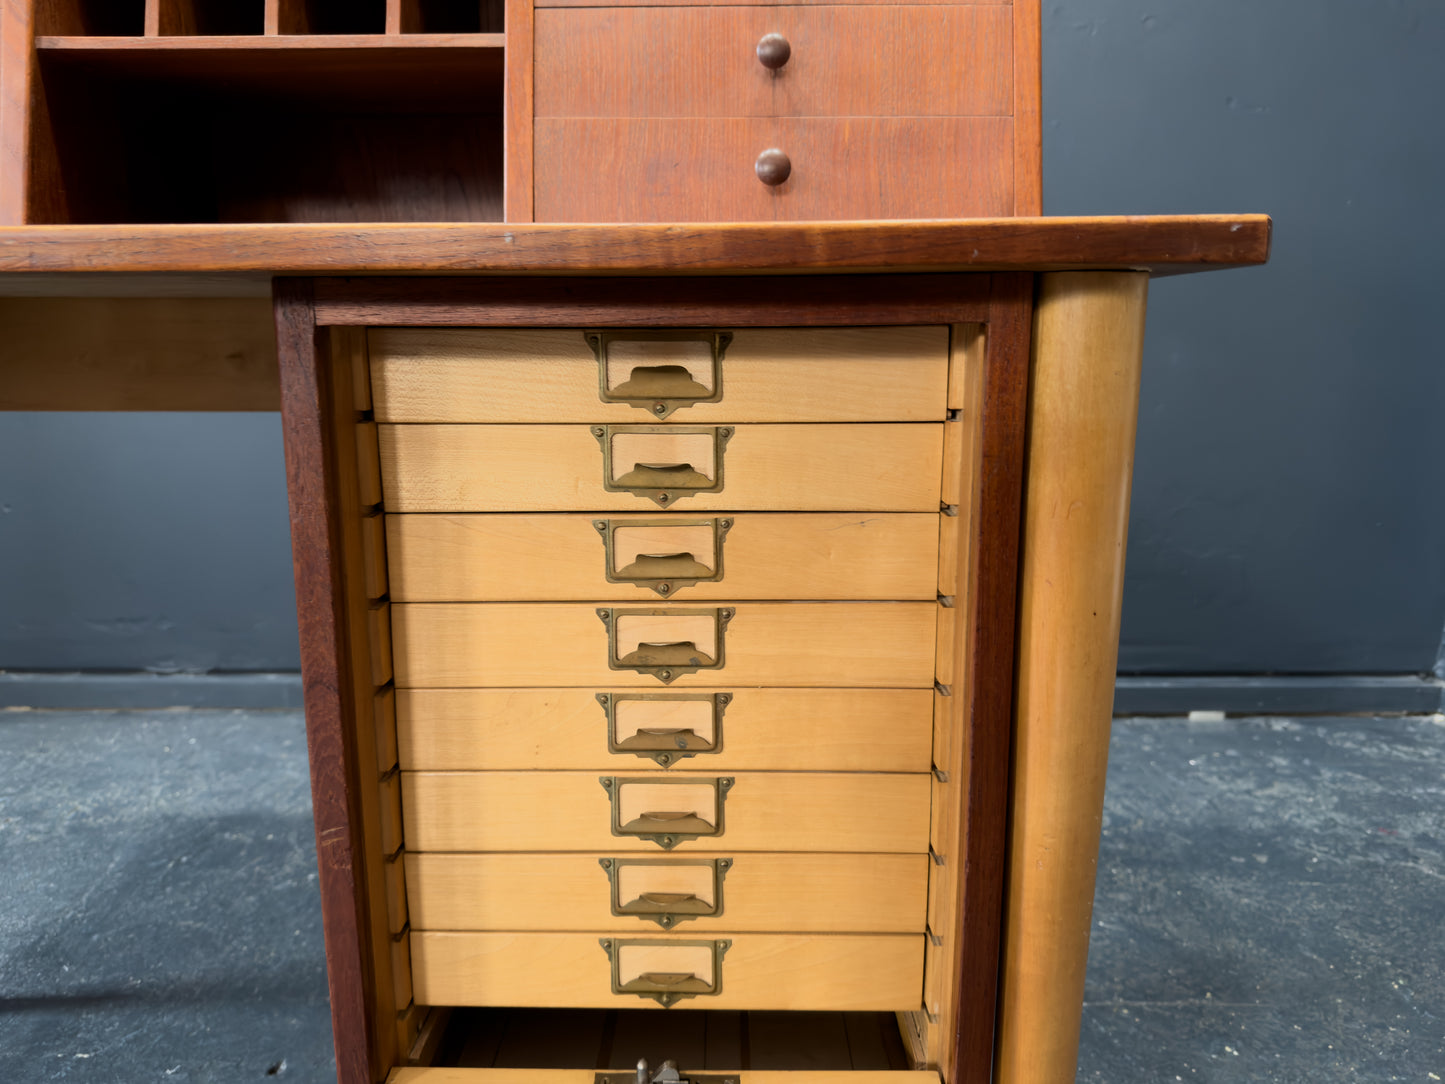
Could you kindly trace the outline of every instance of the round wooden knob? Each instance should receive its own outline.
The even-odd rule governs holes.
[[[791,51],[791,46],[785,37],[777,33],[770,33],[761,38],[756,48],[756,52],[759,62],[766,68],[773,70],[781,69],[790,59]]]
[[[755,171],[760,181],[768,186],[777,186],[783,184],[789,178],[791,171],[791,161],[781,149],[771,148],[760,153],[755,163]]]

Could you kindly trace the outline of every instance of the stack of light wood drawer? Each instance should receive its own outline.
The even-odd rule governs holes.
[[[370,331],[369,354],[385,519],[412,991],[416,1004],[916,1011],[924,1004],[936,688],[954,631],[946,569],[956,566],[959,467],[948,417],[951,333],[947,326],[676,331],[383,329]]]

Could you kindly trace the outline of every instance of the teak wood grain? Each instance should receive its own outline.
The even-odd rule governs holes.
[[[638,835],[613,835],[612,799],[595,772],[445,772],[402,772],[403,820],[407,851],[590,851],[659,856],[709,850],[925,853],[929,842],[929,774],[785,772],[737,773],[721,807],[722,833],[679,842],[671,852]],[[637,786],[636,803],[670,802],[668,809],[642,808],[634,813],[692,811],[706,819],[715,816],[712,776],[695,773],[647,774],[645,783],[632,784],[629,772],[621,771],[624,807],[630,800],[627,790]]]
[[[683,463],[715,482],[721,468],[721,489],[680,490],[667,510],[688,513],[705,510],[858,511],[934,511],[939,506],[942,424],[745,424],[731,427],[719,464],[710,463],[713,434],[660,434],[611,433],[613,481],[627,477],[637,455],[663,457],[634,462]],[[533,511],[632,512],[661,509],[648,496],[605,487],[603,450],[591,427],[583,425],[386,425],[379,426],[385,507],[400,512]],[[706,445],[707,463],[696,453]]]
[[[669,587],[667,599],[850,600],[931,600],[936,596],[940,517],[927,513],[732,514],[721,517],[732,524],[721,537],[721,561],[715,553],[714,517],[672,516],[681,526],[667,524],[667,517],[638,514],[599,516],[515,513],[487,515],[394,515],[387,517],[392,599],[403,602],[500,601],[561,601],[601,598],[646,602],[660,599],[647,585],[608,581],[608,557],[597,524],[612,524],[615,546],[665,553],[689,552],[704,569],[722,568],[721,579]],[[612,573],[630,574],[631,567],[620,554],[612,559]]]
[[[917,772],[928,771],[933,692],[925,689],[688,688],[687,695],[724,692],[731,697],[722,715],[720,749],[677,760],[672,772],[760,770]],[[586,769],[622,773],[662,770],[650,757],[609,752],[606,716],[593,689],[401,689],[395,694],[401,766],[416,770],[535,770]]]
[[[653,274],[868,272],[1143,269],[1157,275],[1265,263],[1269,253],[1270,219],[1262,215],[1208,215],[1204,216],[1052,217],[926,222],[885,222],[589,225],[577,224],[320,224],[32,226],[0,226],[0,271],[177,272],[258,272],[331,276],[383,270],[390,273]],[[318,302],[343,294],[323,282],[317,284]],[[317,316],[335,322],[343,310],[333,302]],[[373,282],[374,299],[388,287]]]
[[[716,849],[705,853],[693,851],[673,859],[649,856],[622,856],[619,876],[634,875],[635,882],[619,899],[625,906],[641,891],[696,892],[722,913],[678,921],[675,932],[709,937],[714,930],[862,933],[922,933],[929,860],[924,854],[766,853],[733,854]],[[412,930],[469,930],[606,931],[629,936],[647,936],[661,929],[655,921],[631,915],[613,915],[609,873],[600,864],[611,852],[552,854],[407,854],[407,878]],[[698,860],[729,859],[719,899],[712,899],[713,868],[696,864]]]
[[[711,344],[637,341],[632,362],[613,360],[628,344],[624,338],[609,345],[608,389],[625,388],[631,365],[653,367],[671,364],[695,368],[694,382],[720,393],[719,401],[688,403],[662,420],[672,424],[766,422],[943,420],[948,366],[947,328],[940,326],[906,327],[778,329],[720,329],[730,336],[717,366],[719,381],[714,388],[710,352],[691,348]],[[379,327],[369,333],[377,421],[402,423],[565,422],[655,423],[650,396],[631,403],[600,400],[599,362],[582,329],[471,330]]]
[[[663,690],[658,677],[609,665],[609,634],[592,603],[411,603],[392,607],[396,679],[399,687],[485,687],[548,686]],[[736,612],[724,630],[722,665],[676,676],[668,687],[678,689],[726,684],[796,687],[932,687],[934,682],[935,604],[919,602],[823,603],[742,602],[728,605]],[[633,609],[656,610],[663,616],[652,633],[661,639],[671,636],[665,615],[682,610],[679,619],[712,625],[716,604],[705,604],[706,618],[684,616],[695,605],[662,603]],[[625,608],[618,611],[620,627],[628,616]]]
[[[682,999],[670,1011],[694,1009],[807,1009],[829,1011],[894,1010],[916,1006],[922,982],[923,938],[918,935],[802,935],[741,933],[735,936],[722,962],[719,994]],[[414,989],[419,1003],[455,1005],[514,1005],[662,1009],[654,1000],[610,992],[611,966],[594,933],[485,933],[431,932],[412,934]],[[693,960],[684,952],[654,952],[657,970],[676,970],[679,960]],[[648,940],[681,941],[688,938],[665,936]]]
[[[782,117],[778,118],[538,118],[535,124],[534,205],[537,219],[546,222],[755,222],[842,219],[935,219],[1000,216],[1013,212],[1012,118],[982,117],[858,118]],[[791,176],[775,188],[760,182],[754,168],[760,152],[779,147],[791,161]],[[588,162],[588,184],[579,185],[569,179],[572,162]],[[645,183],[636,177],[638,163],[647,163]]]
[[[1012,9],[1005,5],[854,5],[819,7],[741,6],[705,7],[621,7],[539,10],[536,15],[536,117],[542,118],[1007,116],[1013,108],[1011,28]],[[784,35],[792,51],[784,67],[772,72],[757,60],[758,41],[769,32]],[[613,58],[608,65],[594,63],[597,55]]]

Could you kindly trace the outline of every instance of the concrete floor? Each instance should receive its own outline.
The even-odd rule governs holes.
[[[1121,720],[1116,724],[1078,1080],[1082,1082],[1429,1081],[1445,1078],[1445,724],[1438,718],[1309,720]],[[302,725],[296,713],[188,712],[0,714],[0,1081],[331,1081],[333,1074]]]

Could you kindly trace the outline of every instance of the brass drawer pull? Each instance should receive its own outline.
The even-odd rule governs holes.
[[[672,929],[678,922],[699,918],[720,916],[723,912],[723,881],[734,860],[730,858],[704,859],[671,858],[657,859],[637,859],[610,857],[598,860],[610,880],[611,914],[621,917],[632,917],[655,922],[664,929]]]
[[[660,506],[667,507],[678,499],[695,493],[720,492],[723,488],[723,452],[734,431],[730,426],[707,427],[596,425],[590,429],[601,446],[603,455],[603,489],[609,492],[629,492],[652,500]]]
[[[723,742],[722,729],[723,715],[732,698],[732,693],[600,693],[596,696],[607,718],[609,752],[650,758],[665,768],[684,758],[721,751]],[[670,722],[678,725],[646,725],[650,722]]]
[[[610,796],[612,836],[644,838],[669,851],[680,842],[724,835],[724,805],[727,794],[735,781],[733,777],[695,778],[618,777],[604,776],[598,780]]]
[[[722,359],[733,337],[731,332],[712,330],[664,330],[656,331],[588,331],[583,334],[598,361],[600,400],[609,403],[623,403],[645,410],[660,420],[686,406],[722,400]]]
[[[595,611],[608,631],[608,666],[614,670],[631,670],[656,677],[666,685],[680,676],[704,669],[722,669],[725,664],[724,631],[736,612],[730,607],[687,609],[634,609],[601,607]]]
[[[731,940],[674,941],[603,938],[598,941],[611,962],[611,989],[613,994],[632,994],[657,1001],[666,1008],[687,997],[716,996],[722,991],[722,959],[732,944]]]
[[[628,583],[649,588],[665,598],[678,590],[701,582],[717,582],[723,578],[723,539],[734,523],[730,517],[692,520],[594,520],[593,525],[603,538],[606,580],[613,583]]]

